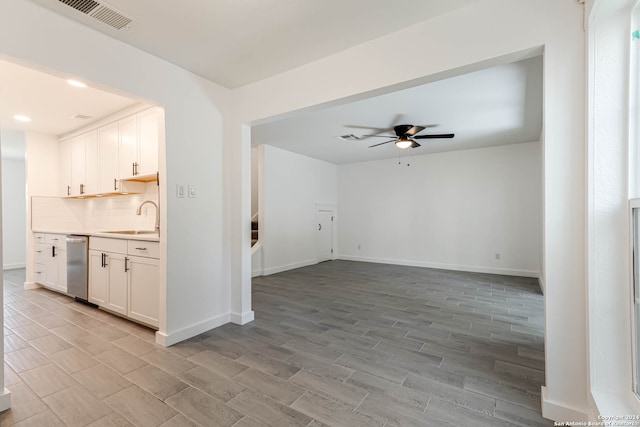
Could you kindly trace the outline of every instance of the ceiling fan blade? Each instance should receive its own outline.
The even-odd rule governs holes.
[[[432,134],[428,135],[418,135],[413,137],[413,138],[418,139],[433,139],[448,138],[452,138],[456,135],[452,134]]]
[[[363,135],[360,137],[377,137],[392,138],[396,138],[395,136],[389,135]]]
[[[380,143],[369,146],[368,148],[370,148],[385,144],[396,141],[396,139],[394,139]]]
[[[415,125],[412,127],[404,133],[404,135],[411,136],[413,136],[425,129],[427,128],[423,126],[415,126]]]
[[[417,142],[413,140],[412,141],[411,148],[417,148],[421,146],[422,145]]]

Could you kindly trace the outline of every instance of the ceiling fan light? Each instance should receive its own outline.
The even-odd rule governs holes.
[[[395,145],[399,148],[404,149],[408,148],[412,146],[412,142],[410,139],[406,138],[399,138],[395,143]]]

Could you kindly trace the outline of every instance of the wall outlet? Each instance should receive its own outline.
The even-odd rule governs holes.
[[[501,255],[499,254],[501,253],[495,253],[495,258],[496,260],[500,260]]]

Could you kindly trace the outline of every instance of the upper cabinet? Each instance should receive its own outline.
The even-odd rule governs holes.
[[[71,140],[64,140],[60,142],[59,153],[60,177],[60,182],[61,196],[71,196],[71,149],[70,151],[71,144]]]
[[[164,132],[164,122],[161,108],[154,108],[138,114],[138,159],[136,169],[136,176],[149,176],[157,174],[158,170],[158,153],[160,137]]]
[[[121,179],[131,179],[135,180],[140,178],[149,177],[153,178],[158,172],[158,142],[162,131],[161,126],[163,126],[162,111],[158,108],[153,108],[139,113],[134,117],[130,117],[120,121],[120,173]]]
[[[119,169],[118,165],[119,159],[119,122],[113,123],[98,129],[98,151],[97,158],[99,159],[98,170],[98,183],[97,185],[99,194],[107,194],[119,191]]]
[[[97,131],[92,131],[61,142],[60,149],[61,185],[63,195],[74,197],[97,193],[97,169],[98,165],[97,152]]]
[[[119,133],[119,165],[120,177],[133,177],[135,174],[136,165],[138,160],[138,126],[137,115],[135,115],[130,117],[123,119],[118,122],[120,130]]]
[[[159,108],[152,108],[123,118],[88,132],[77,135],[60,143],[60,181],[62,195],[70,197],[83,197],[144,191],[140,183],[130,181],[155,181],[158,170],[158,152],[159,140],[164,134],[163,110]]]

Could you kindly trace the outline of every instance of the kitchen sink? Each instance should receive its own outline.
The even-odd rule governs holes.
[[[103,233],[116,234],[137,235],[158,234],[158,232],[157,231],[147,230],[121,230],[119,231],[103,231]]]

